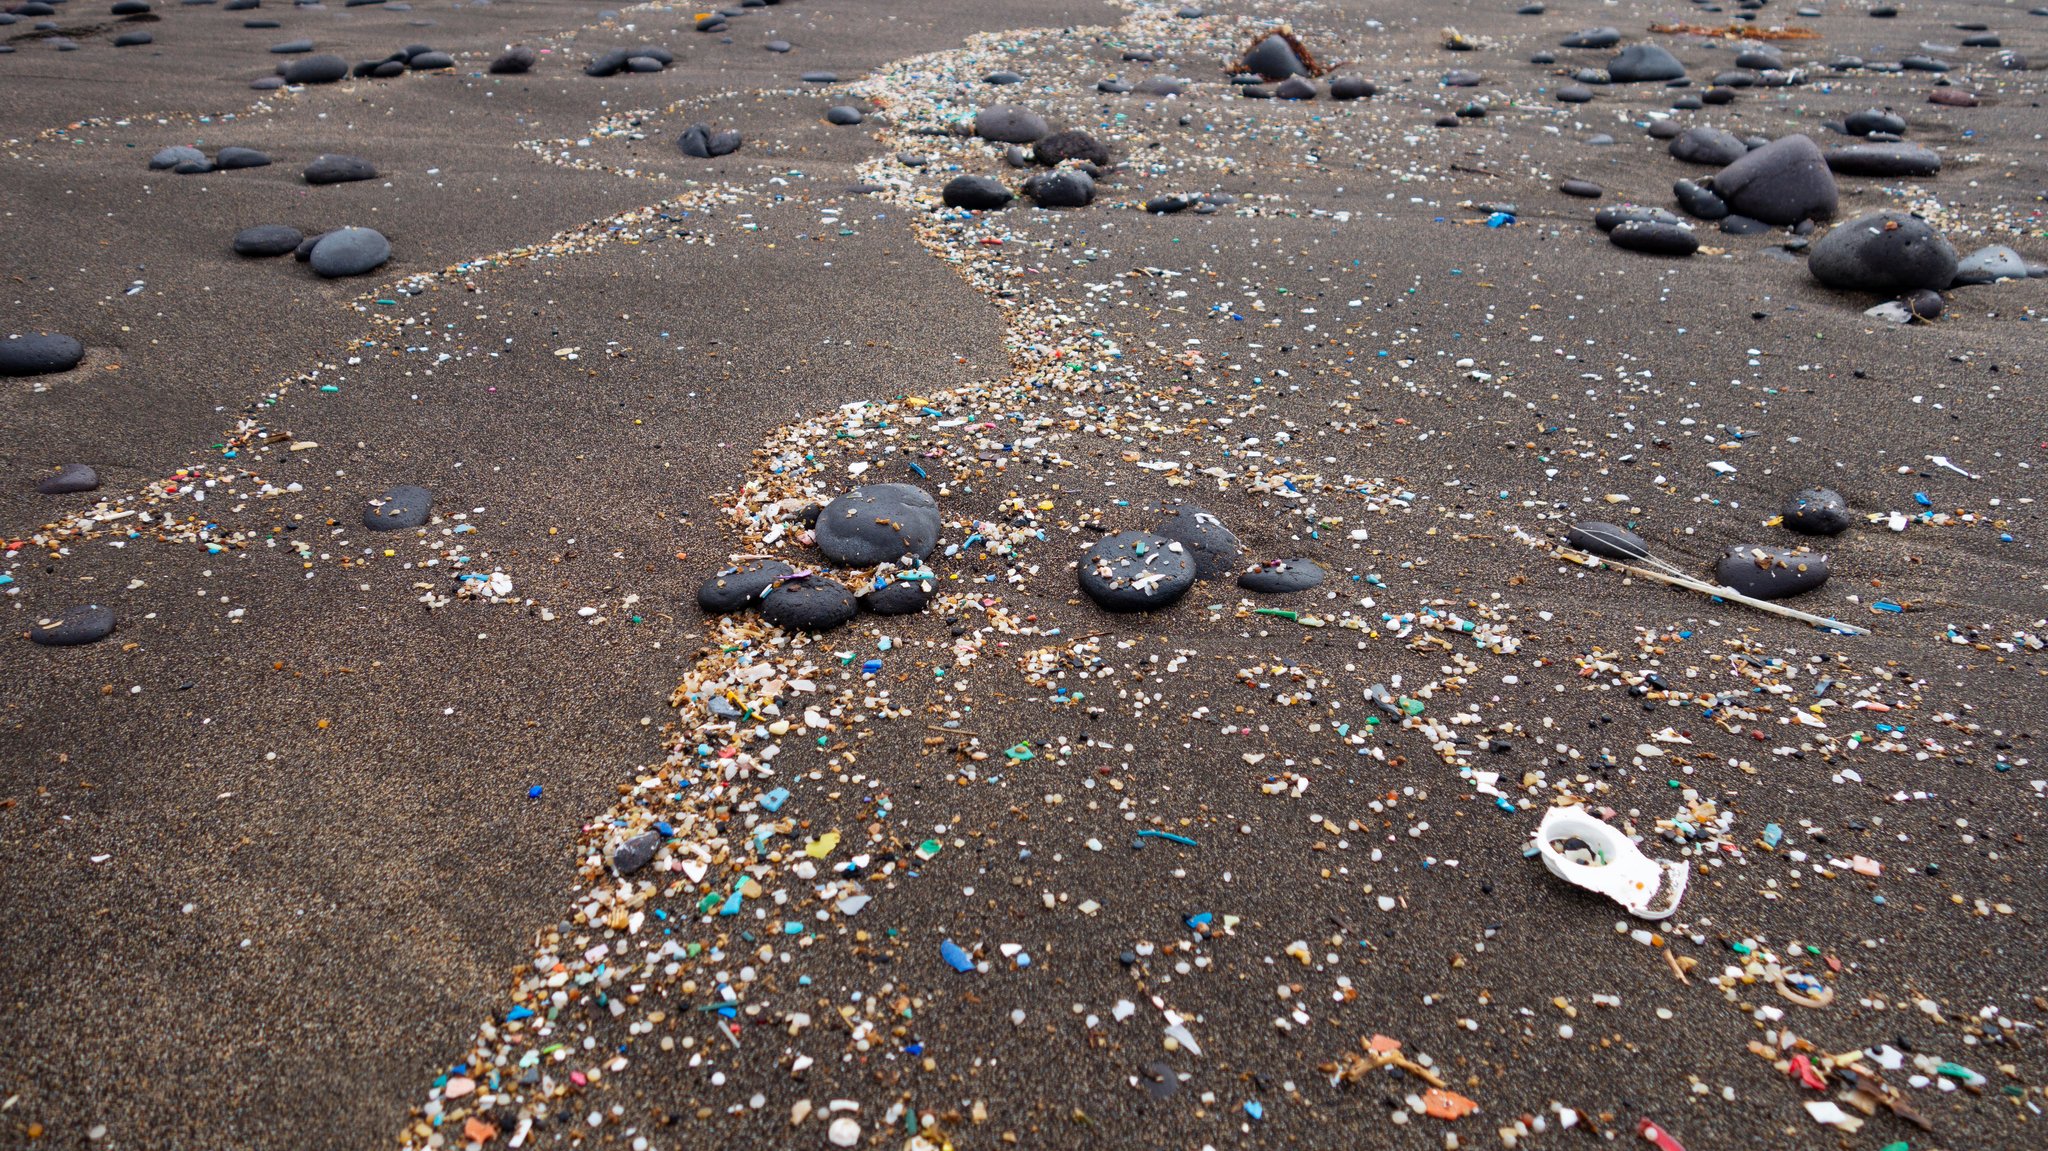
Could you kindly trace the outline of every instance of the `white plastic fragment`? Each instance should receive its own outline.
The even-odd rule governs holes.
[[[1644,856],[1629,839],[1614,828],[1575,807],[1551,808],[1536,831],[1536,847],[1550,873],[1587,890],[1606,895],[1640,918],[1659,921],[1674,914],[1689,881],[1688,863],[1659,863]],[[1582,863],[1567,857],[1556,844],[1573,838],[1584,843],[1601,863]]]

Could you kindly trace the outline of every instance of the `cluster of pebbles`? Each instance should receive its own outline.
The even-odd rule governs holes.
[[[698,605],[709,614],[726,614],[757,608],[769,623],[795,631],[822,632],[849,622],[861,608],[879,615],[902,615],[922,610],[935,594],[937,577],[923,562],[936,545],[942,528],[937,501],[929,492],[910,484],[882,483],[860,486],[822,506],[803,509],[798,518],[810,524],[805,534],[823,557],[839,569],[857,573],[854,588],[827,573],[768,557],[748,557],[706,579],[697,593]]]
[[[1713,576],[1720,585],[1757,600],[1775,600],[1814,590],[1826,583],[1831,574],[1828,555],[1801,548],[1764,543],[1739,543],[1728,545],[1712,565]],[[1788,530],[1805,536],[1833,537],[1849,529],[1854,518],[1845,498],[1830,488],[1806,488],[1789,495],[1776,522]],[[1625,563],[1649,557],[1650,549],[1640,535],[1622,526],[1589,520],[1575,525],[1567,533],[1565,542],[1583,552]]]

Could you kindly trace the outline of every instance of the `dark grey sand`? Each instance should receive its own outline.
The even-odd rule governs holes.
[[[1722,235],[1683,261],[1620,251],[1590,222],[1619,199],[1667,206],[1680,165],[1641,126],[1731,67],[1739,46],[1647,27],[1727,15],[1626,4],[1218,5],[1200,21],[1102,4],[788,1],[698,33],[693,10],[564,3],[154,7],[153,45],[115,50],[105,3],[0,27],[1,332],[69,331],[88,348],[73,372],[0,382],[0,589],[11,617],[0,768],[0,1145],[152,1148],[522,1146],[879,1147],[1570,1146],[1658,1124],[1685,1147],[2032,1148],[2044,1116],[2042,667],[2040,280],[1956,289],[1939,323],[1893,326],[1810,278],[1788,232]],[[1781,0],[1759,16],[1822,33],[1776,44],[1807,78],[1677,117],[1773,138],[1890,105],[1945,169],[1911,182],[1842,177],[1840,217],[1917,208],[1965,252],[1994,241],[2045,260],[2039,70],[2010,70],[1951,24],[1987,22],[2009,50],[2048,61],[2048,17],[1963,0],[1910,4],[1893,20],[1832,0],[1810,21]],[[741,554],[817,566],[797,510],[862,482],[918,482],[940,497],[937,604],[806,640],[698,612],[696,584]],[[1076,593],[1072,561],[1104,533],[1156,527],[1159,501],[1199,501],[1263,558],[1311,558],[1331,574],[1316,591],[1267,601],[1213,579],[1158,615],[1106,616]],[[1826,550],[1835,576],[1791,605],[1872,629],[1843,637],[1617,573],[1576,569],[1524,542],[1582,518],[1624,523],[1694,576],[1734,542]],[[1099,135],[1120,162],[1084,210],[937,211],[939,188],[962,172],[1022,183],[996,148],[922,131],[1001,100]],[[1693,874],[1675,917],[1653,924],[1554,878],[1522,851],[1547,808],[1580,800]],[[1369,102],[1246,100],[1225,83],[1225,59],[1282,15],[1317,56],[1380,86]],[[383,231],[394,259],[358,280],[231,252],[234,232],[261,223]],[[417,42],[453,53],[457,69],[264,94],[248,89],[298,36],[354,64]],[[1560,106],[1550,92],[1613,54],[1556,45],[1600,24],[1673,50],[1697,84],[1593,86],[1593,102]],[[1891,1057],[1884,1078],[1930,1133],[1881,1108],[1852,1134],[1809,1113]],[[1856,526],[1816,542],[1770,524],[1788,493],[1813,485],[1842,492]],[[116,610],[114,635],[79,649],[30,645],[35,619],[90,601]],[[364,501],[399,483],[432,490],[436,519],[415,533],[363,530]],[[146,168],[168,144],[261,148],[271,167],[186,176]],[[603,854],[658,821],[680,831],[622,901]],[[589,79],[586,58],[646,41],[675,53],[666,72]],[[325,151],[370,159],[376,180],[309,188],[297,173]],[[769,706],[730,677],[742,659],[767,665],[783,704],[733,727],[720,706]],[[691,123],[742,131],[740,152],[700,161],[673,145]],[[1841,55],[1951,59],[1950,73],[1829,71]],[[1818,977],[1834,1000],[1809,1009],[1772,989],[1779,965]],[[42,496],[35,482],[73,461],[98,469],[100,491]],[[1174,100],[1094,91],[1160,73],[1193,82]],[[1373,1035],[1395,1038],[1414,1069],[1357,1067]],[[512,43],[547,49],[529,75],[484,74]],[[1824,1065],[1826,1090],[1809,1090],[1755,1047]],[[1217,194],[1218,210],[1145,215],[1148,198]],[[1425,1074],[1480,1108],[1443,1120]],[[456,598],[457,573],[497,573],[497,594]],[[773,774],[717,780],[774,745]],[[81,45],[59,53],[30,29],[42,18]],[[1941,79],[1979,105],[1929,104]],[[1367,694],[1420,704],[1406,725]],[[1445,24],[1485,46],[1444,51]],[[946,940],[987,966],[957,973]],[[1429,126],[1479,99],[1487,116]]]

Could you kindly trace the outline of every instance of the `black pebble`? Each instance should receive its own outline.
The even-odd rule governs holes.
[[[662,843],[662,836],[658,830],[649,830],[634,836],[618,844],[613,850],[612,863],[615,872],[622,877],[633,874],[652,860]]]
[[[1246,590],[1263,594],[1284,594],[1302,591],[1320,585],[1325,579],[1325,570],[1313,561],[1304,559],[1270,561],[1239,576],[1238,585]]]
[[[1158,534],[1126,530],[1101,540],[1089,549],[1079,564],[1079,587],[1098,605],[1109,611],[1151,610],[1173,604],[1193,586],[1196,565],[1182,546]]]
[[[865,568],[910,556],[921,560],[935,545],[940,524],[936,501],[929,493],[908,484],[887,483],[859,487],[832,501],[820,514],[814,533],[819,550],[835,563],[849,568]]]
[[[36,491],[45,495],[71,494],[96,490],[100,485],[100,479],[95,469],[86,464],[75,463],[61,466],[56,474],[47,476],[37,484]]]
[[[1832,536],[1841,533],[1853,524],[1850,509],[1842,496],[1830,488],[1808,488],[1794,493],[1782,507],[1783,526],[1803,534]]]
[[[363,517],[364,524],[373,530],[401,530],[419,527],[426,523],[430,514],[432,495],[424,488],[412,485],[398,485],[390,489],[366,507]]]
[[[523,74],[531,70],[539,57],[534,49],[524,46],[516,46],[506,51],[493,60],[487,70],[492,74]]]
[[[1007,206],[1014,197],[999,181],[987,176],[961,175],[948,182],[942,190],[942,200],[946,206],[971,210],[996,210]]]
[[[1787,597],[1819,587],[1829,578],[1827,556],[1816,553],[1799,553],[1766,545],[1730,545],[1715,567],[1716,578],[1726,587],[1753,598],[1767,600]]]
[[[322,185],[369,180],[377,177],[378,171],[371,163],[358,157],[336,154],[323,154],[307,165],[302,174],[306,184]]]
[[[1627,562],[1639,561],[1648,557],[1648,547],[1640,536],[1633,532],[1613,524],[1596,521],[1588,521],[1574,525],[1567,533],[1565,538],[1568,545],[1581,551],[1601,557]]]
[[[812,576],[804,579],[780,583],[768,591],[762,599],[762,614],[767,621],[775,626],[813,632],[829,631],[853,618],[857,608],[852,593],[842,584],[821,576]]]
[[[117,623],[111,609],[102,605],[91,604],[68,607],[53,616],[37,618],[29,633],[30,641],[43,646],[74,646],[92,643],[111,633]]]
[[[937,583],[934,574],[927,570],[911,573],[899,573],[889,578],[885,586],[869,591],[859,602],[870,612],[879,615],[903,615],[921,611],[935,596]],[[917,575],[923,578],[903,579],[902,575]]]
[[[84,356],[84,349],[80,341],[70,336],[56,333],[37,333],[10,339],[0,339],[0,376],[14,377],[33,376],[67,371],[76,366]]]
[[[250,257],[271,257],[293,252],[305,238],[298,229],[283,225],[256,225],[237,232],[233,238],[232,248],[239,255]]]
[[[1609,232],[1609,238],[1618,247],[1648,254],[1675,256],[1688,256],[1697,251],[1699,244],[1697,236],[1684,225],[1637,221],[1629,221],[1619,224]]]
[[[237,170],[267,166],[272,163],[271,157],[263,152],[250,148],[235,146],[220,148],[213,162],[216,168],[222,170]]]
[[[1197,574],[1202,578],[1213,578],[1235,569],[1242,560],[1243,549],[1240,540],[1218,517],[1197,505],[1182,504],[1162,510],[1168,513],[1155,529],[1158,535],[1182,545],[1193,562]]]
[[[759,560],[745,562],[722,571],[706,579],[697,591],[697,602],[702,610],[710,614],[725,614],[742,610],[757,603],[765,590],[782,577],[792,574],[793,568],[781,560]]]

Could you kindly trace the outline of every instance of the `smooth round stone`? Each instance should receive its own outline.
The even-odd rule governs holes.
[[[252,90],[265,91],[272,91],[281,89],[286,85],[283,76],[273,75],[258,78],[252,81],[249,86]]]
[[[1621,36],[1618,30],[1612,27],[1600,27],[1579,32],[1568,36],[1560,41],[1560,47],[1579,49],[1597,49],[1610,48],[1620,43]]]
[[[860,605],[873,614],[882,615],[905,615],[922,611],[935,596],[937,583],[933,573],[925,571],[920,579],[906,579],[891,577],[884,586],[870,591],[863,597],[859,597]]]
[[[1097,82],[1096,91],[1107,94],[1129,94],[1133,89],[1129,83],[1114,79],[1104,79]]]
[[[302,54],[312,52],[315,46],[314,41],[308,38],[302,38],[273,46],[269,51],[273,54]]]
[[[1839,195],[1832,172],[1819,147],[1806,135],[1793,134],[1759,147],[1725,167],[1714,179],[1714,190],[1729,206],[1731,211],[1777,225],[1791,225],[1805,219],[1827,219],[1836,213]]]
[[[1558,59],[1554,53],[1547,51],[1538,51],[1531,54],[1527,61],[1532,65],[1545,66],[1555,64]]]
[[[1194,564],[1197,574],[1203,578],[1213,578],[1236,569],[1242,558],[1242,544],[1236,535],[1214,514],[1194,504],[1181,504],[1165,510],[1167,514],[1155,529],[1157,534],[1182,546]]]
[[[368,504],[363,515],[363,523],[370,529],[379,531],[402,530],[420,527],[428,521],[431,509],[432,495],[427,489],[413,485],[399,485],[391,488]]]
[[[628,58],[625,62],[623,71],[635,74],[648,74],[663,71],[665,67],[659,60],[646,56],[634,56]]]
[[[1142,206],[1147,213],[1162,215],[1178,213],[1194,206],[1194,202],[1186,197],[1175,195],[1167,195],[1147,199]]]
[[[1345,101],[1372,97],[1377,91],[1377,87],[1361,77],[1353,75],[1347,75],[1333,78],[1329,84],[1329,95],[1332,100]]]
[[[1154,76],[1138,83],[1131,90],[1142,95],[1165,97],[1178,97],[1185,91],[1186,85],[1181,81],[1167,76]]]
[[[1017,72],[1005,70],[1000,70],[989,74],[983,77],[983,83],[1001,86],[1015,85],[1023,83],[1025,78]]]
[[[1919,289],[1906,295],[1901,302],[1914,320],[1930,322],[1939,318],[1945,312],[1945,301],[1939,292],[1928,289]]]
[[[1684,96],[1672,101],[1671,106],[1674,111],[1695,111],[1705,108],[1705,102],[1696,96]]]
[[[1487,114],[1487,107],[1480,103],[1474,102],[1461,107],[1456,114],[1459,118],[1470,119],[1484,118]]]
[[[980,211],[1001,209],[1008,205],[1013,197],[1011,192],[997,180],[987,176],[962,175],[948,182],[942,190],[942,201],[949,207]]]
[[[72,494],[95,490],[101,485],[97,471],[89,465],[75,463],[61,466],[55,474],[46,476],[35,485],[37,493],[49,495]]]
[[[1569,179],[1562,182],[1559,186],[1559,190],[1566,195],[1583,198],[1599,198],[1605,195],[1604,188],[1595,183],[1581,179]]]
[[[1555,93],[1555,98],[1562,103],[1579,104],[1591,102],[1594,98],[1594,94],[1591,89],[1582,85],[1574,84],[1561,87]]]
[[[1954,280],[1959,262],[1952,246],[1925,221],[1901,212],[1886,210],[1867,214],[1832,228],[1812,246],[1807,268],[1819,282],[1837,289],[1883,294],[1948,287]]]
[[[1026,181],[1022,190],[1037,206],[1045,208],[1081,208],[1092,202],[1096,193],[1095,181],[1085,172],[1072,169],[1063,169],[1034,176]]]
[[[1742,140],[1731,133],[1721,129],[1703,125],[1696,125],[1686,129],[1668,144],[1669,155],[1684,162],[1720,167],[1724,167],[1747,155],[1749,150]]]
[[[1673,139],[1680,135],[1685,128],[1675,120],[1669,118],[1651,122],[1645,131],[1648,136],[1653,139],[1668,140]]]
[[[1942,158],[1934,150],[1915,144],[1896,142],[1856,144],[1830,150],[1826,155],[1826,162],[1831,170],[1842,175],[1884,178],[1933,176],[1942,168]]]
[[[29,637],[33,643],[43,646],[77,646],[95,642],[111,633],[117,624],[111,609],[102,605],[90,604],[68,607],[51,616],[37,618],[29,631]]]
[[[1674,183],[1673,194],[1683,210],[1694,218],[1710,221],[1725,219],[1730,215],[1730,208],[1710,187],[1694,181],[1681,179]]]
[[[1715,565],[1715,576],[1722,585],[1751,598],[1770,600],[1787,597],[1817,588],[1826,582],[1830,574],[1827,557],[1817,553],[1796,553],[1787,549],[1758,544],[1746,545],[1731,545]]]
[[[112,42],[113,47],[120,48],[151,45],[155,40],[151,33],[138,31],[119,34]]]
[[[1587,146],[1603,147],[1615,145],[1616,141],[1612,135],[1604,133],[1598,133],[1587,138],[1584,142]]]
[[[1325,579],[1325,570],[1313,561],[1304,559],[1270,561],[1239,576],[1238,583],[1241,588],[1258,594],[1285,594],[1303,591],[1320,585]]]
[[[1923,72],[1931,74],[1942,74],[1951,70],[1951,65],[1924,55],[1909,55],[1901,58],[1899,65],[1903,70]]]
[[[1783,526],[1803,534],[1829,536],[1840,534],[1852,525],[1852,516],[1846,501],[1839,493],[1827,488],[1810,488],[1800,490],[1789,497],[1781,510]]]
[[[622,877],[630,875],[645,867],[654,858],[662,843],[662,834],[657,830],[648,830],[620,842],[612,851],[612,865],[616,874]]]
[[[1273,89],[1273,96],[1278,99],[1299,101],[1316,99],[1319,94],[1319,90],[1314,82],[1302,77],[1291,77],[1277,84]]]
[[[741,135],[736,129],[714,130],[703,124],[693,124],[680,135],[677,141],[678,150],[689,156],[702,159],[714,158],[730,154],[738,150],[743,144]]]
[[[1624,249],[1649,254],[1672,256],[1689,256],[1699,249],[1699,241],[1691,229],[1679,224],[1638,221],[1628,221],[1618,225],[1608,233],[1611,242]]]
[[[708,614],[726,614],[741,611],[757,603],[764,592],[778,580],[794,571],[787,563],[779,560],[758,560],[745,562],[721,571],[706,579],[697,590],[697,603]]]
[[[220,170],[238,170],[268,166],[272,163],[271,157],[265,153],[254,149],[236,146],[228,146],[220,149],[213,162],[215,167]]]
[[[311,253],[321,239],[330,233],[323,232],[306,236],[295,249],[293,254],[296,261],[304,263],[310,260]]]
[[[1901,136],[1907,131],[1907,123],[1902,116],[1885,109],[1868,109],[1851,114],[1845,119],[1844,128],[1848,135],[1867,136],[1873,133],[1887,133],[1894,136]]]
[[[70,336],[56,333],[37,333],[10,339],[0,339],[0,376],[11,377],[34,376],[69,371],[83,359],[84,349],[80,341]]]
[[[110,9],[111,14],[117,16],[126,16],[146,14],[152,11],[152,6],[144,0],[118,0]]]
[[[586,64],[584,71],[587,76],[603,78],[615,75],[627,64],[628,54],[625,49],[613,49],[594,58]]]
[[[1239,70],[1256,74],[1268,80],[1275,81],[1298,75],[1306,76],[1311,74],[1311,70],[1298,54],[1287,36],[1275,31],[1258,41],[1240,59]]]
[[[830,502],[820,514],[815,530],[816,546],[831,562],[847,568],[866,568],[910,556],[922,560],[936,543],[940,522],[936,500],[926,491],[908,484],[886,483],[860,486]]]
[[[1737,68],[1755,71],[1775,71],[1785,69],[1785,64],[1781,56],[1775,52],[1761,49],[1749,49],[1741,52],[1736,56],[1734,63]]]
[[[1649,553],[1647,545],[1636,533],[1613,524],[1599,521],[1586,521],[1574,525],[1566,533],[1566,543],[1573,548],[1597,556],[1624,562],[1631,562],[1646,559]]]
[[[1273,93],[1271,88],[1257,84],[1249,84],[1238,87],[1237,92],[1241,98],[1263,100],[1272,98]]]
[[[1054,133],[1036,142],[1033,147],[1033,158],[1037,163],[1048,166],[1055,166],[1068,161],[1081,161],[1105,168],[1110,162],[1110,153],[1105,145],[1087,132],[1075,128]]]
[[[2029,272],[2024,259],[2016,250],[2004,245],[1990,245],[1977,250],[1959,260],[1956,274],[1950,286],[1964,286],[1988,284],[2005,279],[2022,279],[2028,277]]]
[[[1100,607],[1110,611],[1150,610],[1166,606],[1181,598],[1194,584],[1196,565],[1181,545],[1160,535],[1137,531],[1123,531],[1099,541],[1087,551],[1080,562],[1078,580],[1081,590]]]
[[[163,170],[174,169],[181,164],[190,163],[205,163],[207,159],[204,153],[195,147],[184,145],[175,145],[163,148],[154,154],[149,163],[150,170]]]
[[[1979,106],[1980,100],[1976,95],[1960,89],[1952,88],[1937,88],[1929,94],[1929,102],[1938,105],[1967,108]]]
[[[761,601],[762,616],[771,624],[787,629],[811,632],[823,632],[844,624],[853,618],[857,610],[854,595],[843,585],[826,577],[813,575],[806,578],[779,583],[765,593]]]
[[[770,40],[763,46],[766,51],[778,54],[784,54],[790,52],[794,46],[786,40]]]
[[[215,170],[215,165],[209,160],[183,162],[172,170],[174,174],[182,175],[201,174]]]
[[[310,185],[325,185],[375,179],[379,173],[372,163],[357,157],[337,154],[323,154],[307,165],[302,174],[304,180]]]
[[[1592,68],[1579,68],[1572,73],[1573,79],[1582,84],[1597,86],[1608,86],[1613,83],[1612,79],[1604,69]]]
[[[1754,73],[1743,71],[1730,71],[1717,74],[1712,81],[1712,85],[1736,89],[1743,89],[1755,86],[1757,79]]]
[[[1452,87],[1476,87],[1484,80],[1480,73],[1463,69],[1456,69],[1445,72],[1440,81],[1442,85]]]
[[[507,50],[494,59],[488,67],[488,72],[492,74],[507,75],[523,74],[530,71],[538,59],[538,54],[534,49],[524,46],[516,46]]]
[[[1655,44],[1636,44],[1625,48],[1608,63],[1607,71],[1615,83],[1625,83],[1665,81],[1684,77],[1685,67],[1667,50]]]
[[[1743,215],[1731,214],[1721,219],[1718,229],[1724,233],[1734,235],[1748,235],[1761,234],[1771,230],[1772,225]]]
[[[800,79],[804,83],[824,84],[835,83],[838,79],[836,73],[825,71],[809,71],[801,74]]]
[[[428,51],[411,56],[406,62],[406,68],[417,71],[436,70],[452,68],[457,65],[451,54],[441,51]]]
[[[281,75],[285,83],[298,85],[321,84],[339,82],[347,77],[349,70],[348,63],[339,56],[328,54],[306,56],[291,63]]]
[[[1047,135],[1050,129],[1044,117],[1032,111],[1007,105],[992,105],[978,112],[974,121],[974,134],[981,139],[999,143],[1029,144]]]
[[[389,241],[379,232],[370,228],[348,227],[330,232],[321,237],[310,252],[309,263],[315,272],[326,278],[340,278],[367,273],[387,262],[391,255]]]
[[[239,255],[250,257],[272,257],[293,252],[305,238],[299,230],[286,225],[270,224],[245,228],[234,235],[231,248]]]
[[[825,114],[825,119],[832,124],[842,126],[848,126],[857,125],[863,122],[865,115],[860,109],[846,105],[841,105],[829,108]]]

